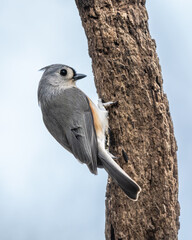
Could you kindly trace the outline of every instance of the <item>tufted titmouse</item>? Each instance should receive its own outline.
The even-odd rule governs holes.
[[[118,184],[131,200],[137,200],[139,193],[141,190],[137,183],[131,179],[117,163],[113,160],[112,155],[105,148],[105,134],[108,127],[107,112],[100,100],[98,106],[98,107],[78,88],[76,86],[76,80],[86,77],[84,74],[79,74],[72,68],[68,66],[59,64],[55,64],[43,68],[44,72],[39,84],[38,93],[38,99],[42,112],[45,125],[54,138],[65,148],[70,152],[82,163],[86,163],[89,169],[93,174],[97,174],[97,167],[104,168],[108,173]]]

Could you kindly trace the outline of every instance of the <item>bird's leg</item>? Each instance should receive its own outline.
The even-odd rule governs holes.
[[[98,99],[98,108],[101,110],[105,110],[105,108],[107,108],[117,105],[118,101],[112,102],[114,101],[108,101],[110,102],[103,103],[101,99]]]
[[[102,103],[104,107],[109,107],[113,105],[114,105],[115,102],[109,101],[110,102]]]

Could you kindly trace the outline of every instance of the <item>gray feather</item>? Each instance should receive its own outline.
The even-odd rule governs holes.
[[[42,69],[44,72],[40,81],[38,91],[38,100],[41,107],[44,122],[47,128],[52,135],[59,143],[76,157],[81,162],[86,164],[92,173],[97,174],[97,167],[104,167],[108,173],[119,185],[129,198],[136,200],[141,189],[116,163],[112,158],[113,156],[104,149],[102,139],[98,134],[98,140],[95,131],[93,117],[88,98],[86,96],[80,89],[76,88],[76,84],[75,81],[86,76],[87,75],[76,73],[74,69],[62,64],[53,64]],[[107,125],[107,120],[106,111],[99,105],[104,113],[100,119],[103,123],[104,129]]]
[[[97,141],[96,134],[94,128],[93,119],[88,100],[85,94],[77,88],[73,87],[67,89],[63,91],[59,94],[53,96],[50,102],[41,106],[43,117],[44,122],[47,128],[54,138],[64,147],[69,151],[74,154],[75,157],[83,163],[86,163],[92,173],[97,174]]]
[[[141,190],[141,189],[137,183],[128,176],[125,172],[111,157],[106,151],[106,150],[99,146],[98,156],[101,161],[103,165],[103,166],[108,173],[118,184],[127,195],[129,198],[135,201],[137,200],[139,193]]]

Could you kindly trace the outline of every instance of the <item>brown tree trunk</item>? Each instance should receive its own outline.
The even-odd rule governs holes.
[[[114,155],[118,157],[117,162],[141,187],[142,191],[137,202],[130,201],[119,187],[109,178],[106,196],[106,240],[176,240],[179,227],[178,179],[177,172],[177,159],[176,155],[177,147],[173,131],[173,125],[170,115],[168,101],[166,96],[163,91],[161,70],[156,52],[156,46],[155,42],[151,37],[148,28],[148,17],[145,5],[145,0],[76,0],[77,5],[88,40],[89,49],[89,53],[92,59],[92,63],[96,86],[99,96],[104,102],[111,101],[118,101],[117,105],[112,107],[109,112],[110,138],[110,150]],[[127,157],[123,157],[123,153],[127,153]]]

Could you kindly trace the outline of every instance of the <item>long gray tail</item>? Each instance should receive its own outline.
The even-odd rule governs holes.
[[[138,184],[127,175],[124,171],[111,157],[106,151],[106,150],[101,147],[99,147],[98,155],[103,165],[103,166],[108,173],[118,184],[130,199],[137,201],[139,193],[141,190],[141,189]]]

